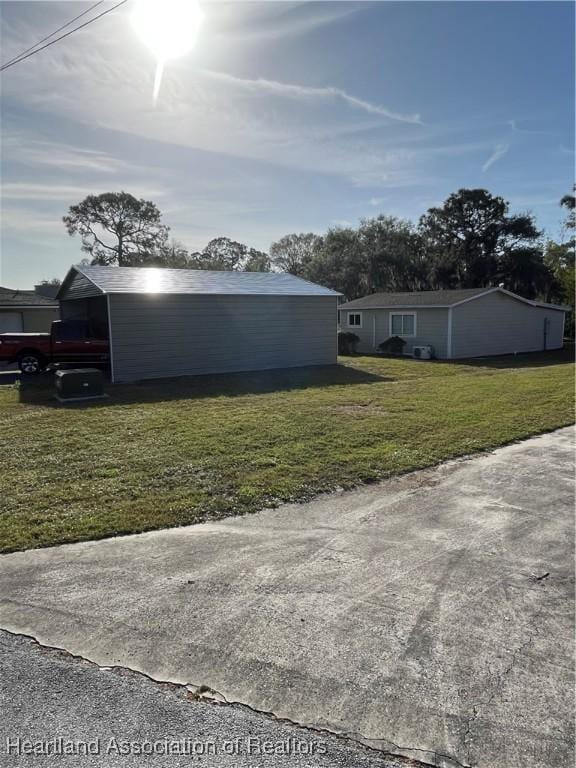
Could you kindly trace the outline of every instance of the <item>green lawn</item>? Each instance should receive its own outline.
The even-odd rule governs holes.
[[[343,358],[339,367],[205,377],[109,387],[110,399],[88,405],[60,406],[52,399],[51,376],[20,386],[0,386],[0,551],[8,551],[184,524],[253,511],[282,501],[307,499],[321,491],[358,484],[437,463],[448,458],[483,450],[573,423],[574,367],[564,352],[461,363],[423,362],[365,357]]]

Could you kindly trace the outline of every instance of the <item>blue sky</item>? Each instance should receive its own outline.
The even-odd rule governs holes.
[[[130,3],[78,33],[2,74],[2,214],[0,284],[24,289],[40,279],[63,276],[70,264],[83,257],[78,239],[68,237],[60,217],[87,194],[122,189],[156,201],[175,237],[191,249],[201,249],[211,237],[225,235],[266,251],[272,241],[289,232],[322,231],[382,213],[415,219],[460,187],[485,187],[509,200],[514,211],[531,211],[550,236],[558,235],[562,214],[557,202],[572,186],[574,175],[574,5],[569,2],[420,2],[214,3],[204,2],[205,22],[193,52],[168,64],[157,106],[152,103],[154,60],[130,27]],[[14,55],[89,6],[77,2],[2,2],[2,60]]]

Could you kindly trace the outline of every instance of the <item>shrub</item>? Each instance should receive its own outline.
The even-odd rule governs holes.
[[[392,336],[387,339],[383,342],[378,347],[383,354],[394,355],[402,355],[404,347],[406,344],[405,340],[398,336]]]
[[[338,353],[342,355],[348,355],[355,354],[356,350],[356,347],[360,340],[358,336],[352,332],[338,331]]]

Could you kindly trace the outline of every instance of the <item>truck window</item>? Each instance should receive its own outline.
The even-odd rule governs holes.
[[[105,340],[108,338],[108,332],[107,323],[103,321],[98,321],[93,319],[88,322],[86,331],[89,337],[94,339]]]
[[[74,341],[84,339],[86,338],[86,323],[82,321],[76,321],[72,322],[62,322],[54,324],[54,338],[58,341]]]

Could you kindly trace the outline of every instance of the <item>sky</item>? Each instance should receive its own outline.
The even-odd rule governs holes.
[[[155,59],[134,32],[130,19],[132,1],[57,44],[2,73],[0,285],[24,289],[43,279],[63,278],[69,266],[83,258],[78,237],[69,237],[61,220],[68,208],[90,194],[123,190],[156,202],[172,235],[191,250],[201,249],[212,237],[227,236],[264,251],[282,235],[357,224],[360,218],[386,214],[414,220],[461,187],[482,187],[509,200],[513,212],[531,211],[548,237],[559,237],[563,215],[558,203],[574,182],[574,4],[570,2],[275,2],[203,2],[204,21],[193,52],[167,63],[158,102],[152,103]],[[2,62],[9,59],[87,8],[89,2],[0,2]]]

